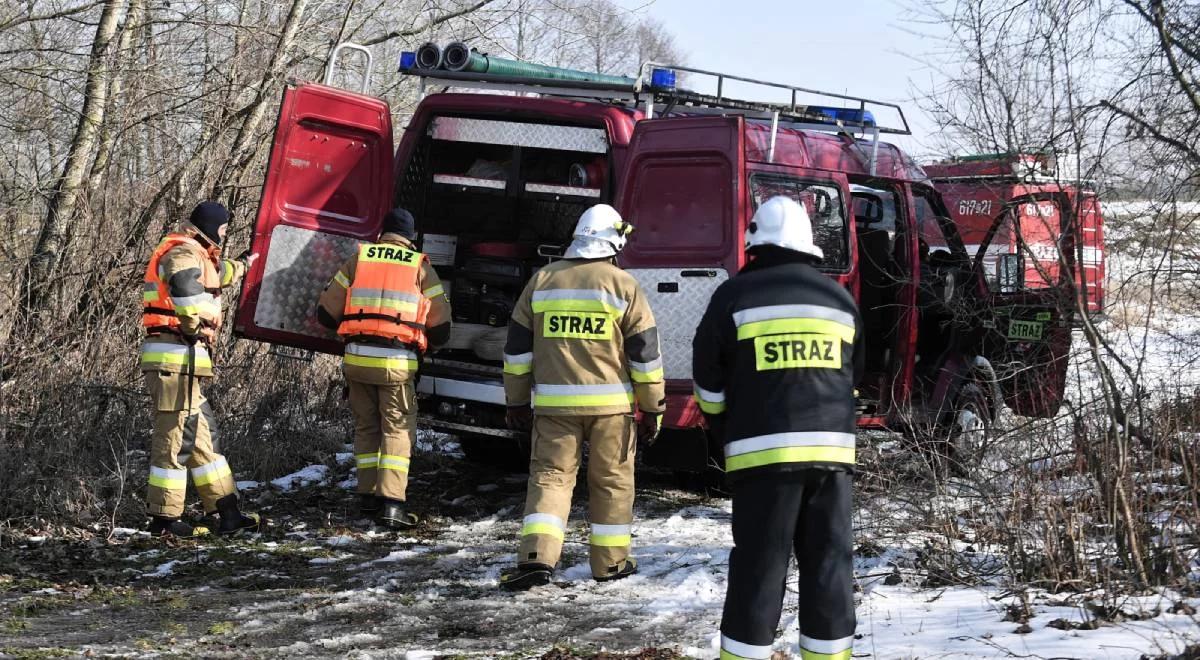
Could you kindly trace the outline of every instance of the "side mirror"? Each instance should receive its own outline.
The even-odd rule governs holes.
[[[1014,293],[1020,290],[1023,271],[1023,260],[1021,254],[1001,254],[998,260],[998,285],[1000,293]]]

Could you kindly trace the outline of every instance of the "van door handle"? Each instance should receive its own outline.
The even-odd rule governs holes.
[[[682,277],[716,277],[717,275],[716,270],[684,270],[680,272]]]

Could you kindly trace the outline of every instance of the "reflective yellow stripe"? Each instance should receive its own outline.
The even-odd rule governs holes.
[[[384,357],[371,357],[349,354],[348,352],[344,357],[344,363],[348,365],[366,367],[389,369],[406,369],[410,371],[415,371],[419,368],[416,360],[404,358]]]
[[[521,530],[521,535],[524,536],[535,534],[543,534],[552,536],[560,540],[564,539],[564,531],[559,527],[550,523],[525,523]]]
[[[222,259],[221,280],[221,287],[227,286],[233,282],[234,276],[236,271],[236,267],[233,260],[227,259]]]
[[[591,534],[589,540],[590,545],[605,547],[622,547],[631,545],[631,535],[627,534],[621,535],[601,535]]]
[[[219,304],[206,303],[195,305],[175,305],[174,310],[178,316],[201,316],[206,312],[211,316],[218,316],[222,313]]]
[[[399,311],[412,312],[416,312],[418,308],[417,304],[407,301],[388,299],[376,297],[350,297],[350,305],[361,308],[370,307],[393,309]]]
[[[630,393],[598,394],[563,395],[552,395],[534,394],[534,406],[557,407],[594,407],[632,404],[635,399],[631,391]]]
[[[531,373],[533,364],[529,363],[520,364],[522,363],[512,364],[514,363],[504,362],[503,373],[514,375],[523,375]]]
[[[350,286],[350,281],[348,277],[339,270],[334,276],[333,281],[343,287],[348,289]]]
[[[710,402],[705,400],[694,394],[693,397],[703,412],[709,414],[715,415],[724,413],[726,409],[726,405],[724,401],[720,402]]]
[[[226,477],[232,477],[232,472],[226,461],[222,460],[219,464],[213,464],[192,470],[193,481],[196,486],[202,486],[214,483]],[[212,467],[208,470],[202,469]]]
[[[720,660],[754,660],[749,658],[735,654],[724,649],[722,649],[720,655]]]
[[[737,328],[737,339],[742,340],[765,335],[789,333],[815,333],[833,335],[848,343],[852,343],[854,339],[855,329],[838,322],[825,319],[805,318],[789,318],[787,319],[777,319],[748,323]]]
[[[631,369],[630,374],[631,380],[638,383],[656,383],[663,380],[664,373],[662,367],[648,372],[642,372]]]
[[[589,299],[551,299],[532,302],[533,313],[544,313],[550,311],[574,311],[603,312],[618,317],[623,314],[623,310],[599,300]]]
[[[781,463],[814,462],[823,462],[849,464],[855,464],[855,449],[846,447],[818,446],[809,446],[805,447],[784,447],[730,456],[726,457],[726,470],[731,471]]]
[[[157,302],[159,299],[159,295],[157,291],[144,291],[143,296],[143,300],[147,302]]]
[[[140,364],[143,366],[155,364],[163,364],[186,365],[188,361],[186,354],[150,352],[141,354]],[[197,353],[194,365],[197,367],[212,367],[212,362],[210,357]]]
[[[391,470],[408,473],[410,462],[409,458],[397,455],[380,454],[379,458],[378,469],[385,470]]]
[[[848,649],[835,653],[830,654],[826,653],[819,653],[800,648],[802,660],[850,660],[852,656],[852,650]]]
[[[167,490],[178,490],[186,488],[186,478],[187,474],[186,470],[175,470],[151,466],[148,481],[150,485]]]
[[[399,266],[415,268],[421,263],[420,253],[392,244],[361,245],[359,260],[363,262],[387,263]]]
[[[360,469],[373,469],[378,466],[379,458],[379,453],[370,453],[366,454],[356,454],[356,467]]]
[[[167,490],[173,490],[184,489],[186,486],[186,479],[171,479],[160,477],[156,475],[150,475],[149,480],[149,484]]]
[[[441,283],[432,287],[427,288],[423,291],[423,295],[427,298],[431,299],[439,295],[444,295],[444,288]]]

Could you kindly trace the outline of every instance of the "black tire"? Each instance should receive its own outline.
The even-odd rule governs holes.
[[[963,386],[956,396],[952,417],[946,425],[946,452],[950,469],[953,474],[963,477],[982,476],[987,458],[993,447],[996,435],[995,423],[997,412],[991,399],[980,384],[972,382]]]

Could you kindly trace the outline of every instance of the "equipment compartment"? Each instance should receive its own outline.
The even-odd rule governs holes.
[[[433,262],[448,291],[456,330],[442,354],[445,358],[478,364],[498,364],[504,331],[520,294],[533,273],[565,251],[578,218],[590,205],[609,201],[609,167],[604,129],[453,117],[434,117],[407,163],[398,163],[404,176],[396,182],[395,201],[415,214],[419,232],[439,258]]]

